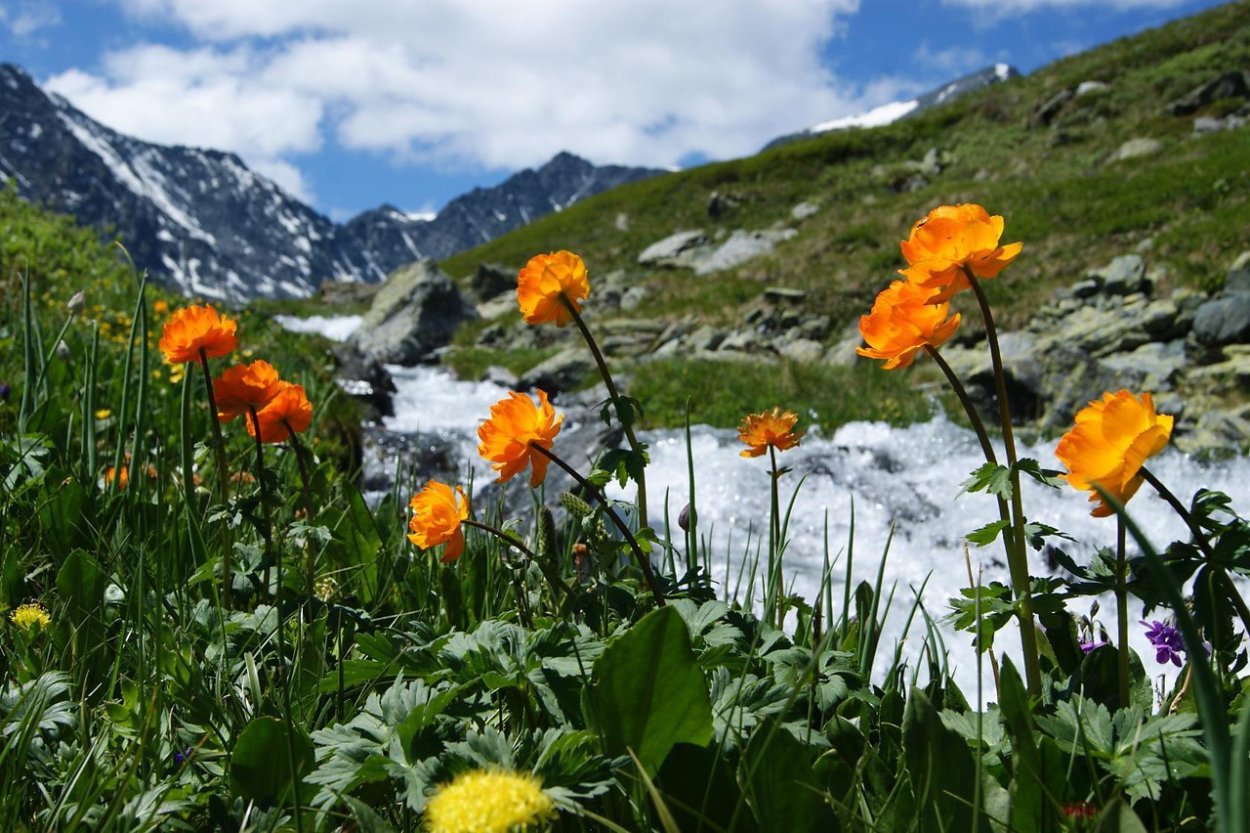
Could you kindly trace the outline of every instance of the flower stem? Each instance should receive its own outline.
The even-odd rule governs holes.
[[[302,446],[298,439],[295,431],[285,419],[283,423],[287,430],[290,447],[296,458],[301,480],[301,489],[306,521],[311,524],[313,516],[313,511],[310,487],[310,482]],[[315,588],[316,552],[314,548],[306,545],[306,594],[309,599],[313,597]]]
[[[1041,692],[1041,681],[1039,653],[1034,620],[1025,544],[1023,507],[1017,458],[1000,348],[988,299],[976,276],[965,266],[963,271],[978,302],[984,323],[992,361],[999,414],[1011,486],[1012,542],[1008,564],[1019,607],[1018,613],[1021,625],[1021,638],[1028,689],[1031,695],[1038,696]]]
[[[567,597],[572,597],[572,590],[565,582],[537,557],[535,553],[524,544],[496,527],[468,519],[463,519],[461,523],[493,535],[509,546],[515,548],[521,552],[532,562],[537,564],[550,584],[561,591]]]
[[[1169,503],[1190,529],[1196,544],[1202,552],[1226,591],[1229,599],[1238,613],[1246,632],[1250,635],[1250,610],[1223,565],[1217,562],[1214,553],[1206,536],[1191,514],[1179,499],[1151,472],[1144,465],[1138,472],[1165,501]]]
[[[612,507],[604,494],[574,469],[553,453],[535,442],[530,442],[530,448],[543,455],[556,464],[568,474],[603,506],[607,515],[626,540],[633,552],[658,607],[665,606],[664,595],[658,584],[647,555],[643,552],[634,535]]]
[[[265,489],[265,472],[262,435],[258,417],[255,407],[249,406],[248,410],[255,433],[255,446],[256,452],[255,475],[260,493],[259,527],[265,543],[265,554],[272,560],[273,551],[269,517],[269,512]],[[265,590],[269,589],[270,567],[266,566],[264,580]],[[282,577],[282,567],[279,559],[278,564],[278,590],[281,591]]]
[[[1126,530],[1123,514],[1117,513],[1117,548],[1115,597],[1117,602],[1118,676],[1120,708],[1128,708],[1130,704],[1129,637],[1128,598],[1127,589],[1128,573],[1126,557]]]
[[[627,420],[621,397],[605,360],[595,340],[575,307],[565,294],[561,291],[559,299],[571,316],[593,356],[632,451],[636,454],[640,454],[640,445],[633,428],[632,414]],[[637,479],[637,502],[640,528],[649,526],[647,508],[645,474],[644,470],[640,468]]]
[[[220,496],[223,506],[229,501],[229,487],[228,467],[225,452],[225,445],[222,432],[205,348],[201,347],[199,351],[199,363],[203,374],[213,433],[213,443],[217,465]],[[229,608],[231,603],[232,580],[232,542],[227,538],[222,557],[223,603],[224,607]]]
[[[775,614],[777,628],[781,627],[783,614],[781,607],[783,587],[781,557],[781,522],[779,504],[779,482],[780,472],[777,465],[776,450],[770,443],[768,447],[770,457],[771,467],[770,477],[771,481],[770,495],[771,499],[769,537],[768,589],[766,595],[767,619],[770,614]]]

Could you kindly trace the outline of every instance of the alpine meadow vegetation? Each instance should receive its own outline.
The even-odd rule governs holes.
[[[916,359],[938,365],[977,435],[986,462],[973,473],[947,472],[950,488],[996,504],[998,520],[966,533],[966,546],[1002,547],[1010,583],[970,581],[950,606],[948,623],[979,649],[975,691],[952,680],[931,619],[919,659],[907,660],[880,640],[885,616],[904,616],[881,581],[851,584],[850,558],[828,558],[814,598],[790,594],[784,572],[792,498],[803,484],[783,463],[808,430],[795,402],[739,410],[739,452],[769,466],[768,548],[735,588],[717,579],[695,498],[675,526],[648,510],[645,400],[614,378],[581,302],[594,294],[594,266],[566,249],[532,257],[518,274],[517,305],[533,327],[574,325],[605,387],[601,416],[621,433],[620,446],[583,461],[563,448],[564,414],[545,392],[511,392],[479,416],[479,453],[504,488],[527,494],[534,511],[523,518],[472,487],[401,476],[375,504],[364,500],[352,455],[354,414],[325,368],[262,317],[164,297],[87,237],[72,238],[75,271],[102,276],[75,303],[37,258],[5,259],[0,400],[0,827],[6,830],[487,831],[914,831],[1243,830],[1250,826],[1245,637],[1250,621],[1236,578],[1250,574],[1250,527],[1229,496],[1207,490],[1176,497],[1147,464],[1169,441],[1172,424],[1146,391],[1110,391],[1078,412],[1058,448],[1066,473],[1017,455],[987,280],[1008,293],[1029,241],[1002,243],[1011,220],[970,203],[934,207],[902,243],[896,272],[859,323],[875,373],[905,374]],[[1107,517],[1107,546],[1083,564],[1057,550],[1064,576],[1030,575],[1027,553],[1064,534],[1025,512],[1023,481],[1089,492],[1094,514]],[[963,321],[948,305],[965,294],[984,325],[998,390],[998,421],[986,425],[940,352]],[[1185,520],[1189,536],[1171,543],[1146,540],[1132,520],[1132,497],[1149,485]],[[1115,635],[1099,642],[1071,610],[1074,600],[1106,592],[1117,598]],[[1179,667],[1174,687],[1155,697],[1149,665]],[[1130,627],[1146,628],[1156,656],[1138,657],[1127,645]],[[576,485],[567,493],[548,488],[557,468]],[[994,643],[1006,630],[1020,635],[1019,652]],[[625,502],[607,496],[611,481],[633,489]],[[1141,605],[1152,621],[1130,622],[1130,605]],[[947,555],[962,569],[964,542]],[[701,461],[690,457],[692,496]]]

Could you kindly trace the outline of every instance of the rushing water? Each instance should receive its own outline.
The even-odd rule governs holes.
[[[968,692],[975,685],[976,659],[968,634],[956,633],[944,620],[950,599],[969,584],[962,540],[967,533],[998,518],[996,502],[985,494],[961,494],[959,486],[983,461],[975,435],[939,416],[927,422],[898,429],[883,423],[849,423],[827,436],[814,431],[777,459],[792,471],[781,479],[783,507],[796,488],[784,574],[793,591],[811,601],[821,586],[825,548],[839,561],[832,570],[835,600],[841,598],[853,505],[855,527],[853,581],[874,581],[893,528],[884,574],[885,588],[895,590],[894,607],[881,640],[885,652],[901,637],[906,612],[918,593],[926,611],[941,624],[953,674]],[[743,555],[765,546],[758,534],[767,530],[769,511],[768,457],[742,459],[735,431],[696,425],[691,436],[700,533],[713,553],[713,574],[722,589],[734,587]],[[505,390],[489,383],[459,382],[444,370],[430,368],[391,368],[396,381],[395,415],[384,422],[394,432],[432,432],[460,448],[479,485],[490,480],[490,469],[475,455],[476,427]],[[1086,495],[1069,488],[1050,489],[1026,480],[1023,497],[1028,518],[1057,527],[1075,540],[1059,543],[1082,564],[1099,548],[1114,546],[1115,520],[1090,517]],[[1150,468],[1184,501],[1202,486],[1226,492],[1239,512],[1250,512],[1250,457],[1207,466],[1170,448],[1150,462]],[[685,432],[656,431],[643,434],[652,454],[647,476],[653,523],[662,524],[665,499],[673,519],[690,498]],[[1157,548],[1187,535],[1183,522],[1146,486],[1131,500],[1131,514]],[[969,550],[973,568],[986,581],[1009,581],[1000,543]],[[1175,669],[1157,665],[1141,626],[1141,605],[1134,603],[1130,615],[1133,643],[1150,673],[1164,675]],[[1020,456],[1037,458],[1044,467],[1058,468],[1052,441],[1020,448]],[[1018,657],[1018,640],[1012,625],[1000,633],[995,648]],[[903,656],[915,659],[923,632],[923,621],[916,617]],[[1115,602],[1102,598],[1099,621],[1114,634]],[[1041,555],[1029,550],[1033,575],[1053,573]],[[1083,600],[1076,612],[1088,613],[1090,600]],[[681,529],[672,530],[673,540],[682,541]]]

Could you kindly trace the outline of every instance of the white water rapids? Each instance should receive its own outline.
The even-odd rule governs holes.
[[[908,608],[927,579],[921,601],[946,640],[951,671],[970,698],[975,690],[977,665],[970,634],[955,632],[946,620],[948,601],[968,585],[963,538],[967,533],[997,519],[997,504],[988,494],[960,494],[960,485],[983,461],[975,435],[939,416],[901,429],[882,423],[850,422],[828,435],[811,430],[798,447],[778,455],[778,462],[793,470],[782,478],[782,510],[804,477],[793,510],[784,565],[786,585],[811,602],[821,585],[827,530],[828,551],[839,560],[832,570],[835,606],[840,607],[852,508],[855,525],[853,580],[874,582],[892,525],[894,533],[884,573],[884,588],[895,590],[894,605],[882,636],[878,670],[885,666],[902,631]],[[764,550],[769,511],[768,457],[744,459],[734,430],[696,426],[692,431],[699,532],[709,543],[720,596],[733,589],[751,529],[751,548]],[[441,368],[390,368],[399,392],[394,397],[396,416],[384,420],[387,429],[398,432],[433,431],[460,436],[465,459],[473,461],[475,483],[486,484],[493,475],[476,453],[476,427],[506,390],[484,382],[459,382]],[[1115,520],[1090,517],[1086,494],[1066,487],[1056,490],[1026,480],[1022,493],[1027,517],[1065,531],[1075,541],[1054,541],[1082,564],[1099,548],[1114,546]],[[1171,448],[1149,462],[1149,467],[1185,503],[1201,486],[1227,493],[1240,514],[1250,513],[1250,457],[1207,466]],[[641,438],[651,446],[647,482],[653,524],[662,528],[665,497],[673,523],[689,497],[685,435],[680,431],[652,431]],[[1157,549],[1188,536],[1185,525],[1146,484],[1129,503],[1130,513]],[[1158,664],[1143,631],[1141,603],[1130,601],[1131,642],[1151,675],[1169,678],[1176,669]],[[983,580],[1009,583],[1001,543],[970,549],[973,571],[983,570]],[[1044,468],[1062,468],[1053,457],[1054,441],[1020,447],[1020,456],[1038,459]],[[1014,623],[998,634],[994,648],[1019,660],[1018,637]],[[917,615],[902,655],[915,663],[924,633],[924,621]],[[1115,630],[1115,601],[1105,596],[1097,619],[1111,635]],[[1053,574],[1039,553],[1030,550],[1030,572],[1035,575]],[[1090,600],[1083,600],[1073,612],[1088,613]],[[684,533],[674,527],[671,538],[680,544]],[[986,663],[985,690],[993,691]],[[613,496],[630,497],[613,486]]]

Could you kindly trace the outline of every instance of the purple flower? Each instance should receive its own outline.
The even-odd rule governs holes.
[[[189,747],[182,751],[176,752],[173,757],[175,765],[181,765],[191,758],[194,752],[194,747]]]
[[[1152,622],[1140,622],[1148,627],[1146,636],[1156,650],[1156,661],[1161,664],[1170,662],[1177,667],[1182,667],[1182,660],[1181,653],[1185,650],[1183,640],[1178,630],[1169,624],[1157,620]]]
[[[1095,650],[1108,644],[1106,641],[1090,641],[1088,642],[1081,642],[1079,645],[1080,649],[1086,654],[1088,654]]]
[[[7,402],[10,397],[11,389],[9,383],[6,381],[0,381],[0,400]]]

